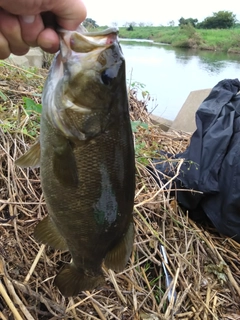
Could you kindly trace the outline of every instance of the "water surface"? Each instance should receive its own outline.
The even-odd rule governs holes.
[[[176,48],[166,45],[154,45],[152,41],[144,42],[130,41],[121,41],[121,43],[127,66],[127,77],[128,81],[141,83],[145,85],[145,89],[149,91],[151,96],[154,100],[149,102],[149,112],[157,103],[157,106],[153,113],[173,121],[182,106],[191,91],[202,89],[211,88],[224,79],[229,79],[240,78],[240,55],[209,51],[193,50],[180,48]]]

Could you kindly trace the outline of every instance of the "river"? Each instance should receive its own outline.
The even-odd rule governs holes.
[[[148,110],[154,114],[170,120],[174,119],[191,91],[202,89],[211,88],[224,79],[229,79],[240,78],[240,54],[229,54],[220,52],[196,50],[180,48],[174,48],[168,45],[155,45],[150,41],[132,41],[121,40],[121,45],[126,60],[127,76],[128,84],[136,82],[139,87],[139,97],[141,97],[142,90],[147,90],[151,97],[148,106]],[[141,89],[142,84],[146,87]]]

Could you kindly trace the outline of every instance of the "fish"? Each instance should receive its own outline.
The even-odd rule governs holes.
[[[91,290],[104,285],[103,267],[119,272],[125,268],[132,251],[134,238],[133,210],[135,190],[135,164],[134,145],[130,119],[126,81],[125,60],[118,38],[118,28],[110,28],[99,32],[88,32],[82,29],[74,31],[59,30],[60,48],[53,61],[42,94],[42,109],[39,141],[15,162],[17,166],[24,167],[40,167],[40,178],[48,214],[35,228],[34,235],[38,242],[50,245],[53,249],[68,250],[71,255],[71,261],[65,264],[56,276],[54,283],[65,297],[77,296],[80,291]]]

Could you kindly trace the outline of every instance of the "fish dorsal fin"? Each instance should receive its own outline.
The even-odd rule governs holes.
[[[126,234],[123,237],[112,250],[108,252],[105,258],[104,263],[106,267],[118,272],[122,271],[125,267],[132,251],[133,244],[134,238],[134,230],[133,223],[130,223],[129,227]]]
[[[88,272],[86,272],[82,269],[74,267],[76,266],[72,263],[71,264],[65,265],[63,268],[56,277],[54,283],[59,289],[63,295],[67,297],[79,295],[77,294],[81,291],[90,290],[92,290],[104,282],[104,278],[100,270],[98,274],[92,274]]]
[[[42,221],[40,221],[34,230],[34,237],[35,237],[37,241],[50,245],[52,248],[62,250],[68,250],[68,248],[67,244],[65,240],[61,235],[55,225],[49,217],[50,216],[46,216]]]
[[[15,163],[19,166],[23,168],[30,167],[35,168],[40,166],[40,158],[41,152],[40,145],[40,141],[38,140],[34,145],[30,147],[30,148],[27,152],[17,159]]]

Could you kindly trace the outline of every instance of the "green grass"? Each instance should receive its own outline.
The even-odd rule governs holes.
[[[169,44],[176,47],[197,48],[205,50],[214,50],[228,52],[240,52],[240,27],[232,29],[212,29],[208,30],[204,29],[195,29],[191,26],[187,26],[184,28],[177,27],[149,26],[143,27],[134,27],[133,31],[128,31],[126,27],[119,27],[119,34],[120,38],[137,39],[143,39],[152,40],[155,42],[160,42],[164,43]],[[98,29],[104,30],[107,26]]]
[[[206,46],[212,47],[217,50],[228,51],[232,51],[234,48],[237,49],[237,47],[240,53],[240,30],[239,28],[237,29],[232,29],[228,30],[224,29],[210,30],[197,30],[200,35],[205,41],[205,46],[208,47]]]
[[[174,35],[176,31],[176,27],[151,27],[145,26],[147,27],[134,27],[134,31],[129,31],[124,27],[120,27],[119,30],[119,35],[121,38],[140,39],[147,39],[156,41],[157,38],[161,39],[162,37],[166,37],[167,43],[170,43],[169,40]]]
[[[32,68],[27,69],[12,65],[5,61],[0,61],[0,72],[2,81],[8,83],[8,85],[1,88],[0,93],[0,128],[5,132],[13,134],[22,134],[34,141],[39,134],[40,126],[41,103],[41,95],[44,81],[46,76],[47,70]]]

